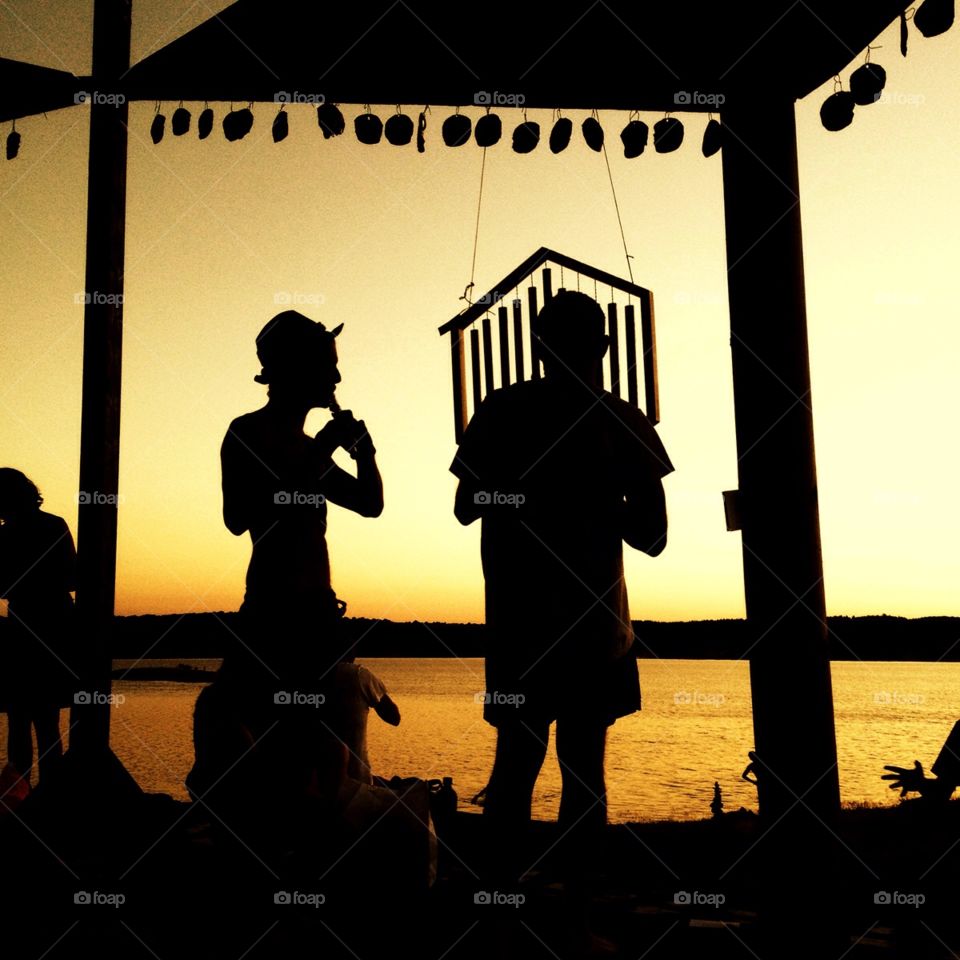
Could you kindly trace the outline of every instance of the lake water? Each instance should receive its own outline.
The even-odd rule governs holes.
[[[756,808],[756,789],[739,778],[753,744],[748,665],[741,661],[640,660],[644,710],[617,722],[609,732],[606,768],[611,822],[708,817],[714,780],[721,784],[726,809]],[[833,675],[842,801],[895,803],[897,797],[880,778],[883,763],[911,764],[916,757],[928,768],[960,713],[960,663],[833,663]],[[386,776],[453,777],[462,809],[472,809],[468,799],[485,785],[492,761],[495,731],[484,722],[476,694],[484,689],[482,659],[370,659],[363,662],[383,680],[403,714],[400,727],[389,727],[370,713],[369,744],[373,772]],[[192,763],[192,708],[201,684],[172,682],[118,681],[113,685],[118,702],[112,708],[112,748],[145,790],[166,792],[185,800],[184,778]],[[552,745],[534,795],[534,817],[545,819],[557,817],[561,778]],[[0,715],[0,759],[6,760],[6,715]],[[190,661],[197,666],[217,667],[217,661]],[[66,731],[68,711],[61,716]]]

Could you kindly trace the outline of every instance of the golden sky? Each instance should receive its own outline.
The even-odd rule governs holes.
[[[482,620],[479,524],[463,529],[452,516],[455,480],[447,469],[454,452],[447,343],[436,327],[457,313],[470,270],[482,151],[473,144],[449,150],[438,135],[447,110],[433,109],[426,150],[360,145],[351,134],[355,107],[346,107],[347,135],[325,142],[310,104],[290,106],[290,137],[279,145],[270,138],[273,105],[254,105],[254,130],[243,140],[228,144],[218,129],[203,143],[193,135],[150,143],[153,104],[134,103],[130,117],[117,613],[152,613],[236,609],[241,601],[250,541],[227,532],[220,515],[219,445],[230,419],[263,403],[253,338],[286,298],[329,326],[342,322],[339,399],[369,424],[385,483],[386,509],[379,519],[363,519],[331,506],[329,536],[335,588],[353,615],[398,619]],[[960,614],[960,462],[955,449],[960,398],[960,320],[956,288],[960,210],[960,103],[955,92],[960,30],[927,40],[912,31],[909,56],[901,59],[893,26],[872,56],[888,70],[887,95],[838,134],[823,130],[817,112],[832,83],[797,104],[813,402],[828,613]],[[656,304],[663,440],[677,469],[666,481],[670,544],[656,560],[625,548],[628,583],[635,618],[689,619],[743,615],[740,534],[726,532],[720,491],[737,487],[719,156],[704,160],[698,147],[706,117],[689,114],[680,151],[628,160],[611,148],[610,160],[637,282],[653,290]],[[88,108],[79,106],[20,121],[21,157],[0,164],[0,303],[0,462],[25,470],[76,534],[83,307],[74,298],[83,291]],[[626,268],[603,156],[588,149],[577,133],[565,153],[512,154],[508,137],[488,152],[475,277],[480,293],[542,245],[623,276]],[[89,72],[92,0],[12,1],[0,6],[0,54],[80,73]],[[134,0],[133,55],[136,61],[227,5],[176,0]],[[627,116],[609,111],[599,117],[613,146]],[[307,422],[314,432],[328,416],[318,410]],[[550,111],[529,111],[548,130]],[[500,110],[507,131],[520,118]]]

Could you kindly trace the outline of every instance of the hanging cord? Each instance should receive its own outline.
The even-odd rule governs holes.
[[[605,142],[602,147],[603,154],[607,170],[621,236],[626,260],[631,283],[635,282],[634,281],[631,262],[632,258],[628,251],[622,220],[608,156]]]
[[[463,296],[459,299],[466,300],[470,305],[474,285],[475,269],[478,245],[479,227],[481,210],[487,148],[484,146],[483,151],[475,228],[475,232],[472,257],[470,280],[464,291]]]

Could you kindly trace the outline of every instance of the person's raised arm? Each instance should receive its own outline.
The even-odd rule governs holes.
[[[376,450],[363,421],[354,420],[347,410],[332,420],[317,435],[314,441],[318,461],[324,464],[319,474],[328,500],[365,517],[377,517],[382,514],[384,506],[383,483],[375,458]],[[357,465],[357,473],[355,477],[335,464],[330,457],[339,445],[349,449]]]

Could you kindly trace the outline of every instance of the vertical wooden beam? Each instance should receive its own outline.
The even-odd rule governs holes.
[[[461,329],[455,327],[450,330],[451,346],[451,357],[453,392],[453,401],[455,424],[455,442],[460,443],[467,424],[467,396],[465,382],[465,355],[463,333]]]
[[[70,751],[101,752],[109,750],[111,669],[109,641],[114,612],[115,592],[124,272],[128,103],[96,98],[90,106],[82,399],[79,483],[77,604],[78,638],[90,652],[81,668],[80,689],[89,696],[86,703],[75,703],[71,711]],[[92,90],[109,93],[129,68],[131,21],[131,0],[94,0]]]
[[[610,392],[617,397],[621,396],[619,353],[619,336],[617,306],[616,302],[610,302],[607,307],[608,335],[610,339],[609,348]]]
[[[653,424],[659,423],[660,417],[655,325],[652,293],[648,291],[640,298],[641,310],[641,336],[643,348],[643,359],[646,414]]]
[[[540,351],[537,339],[538,296],[536,286],[532,285],[528,288],[528,324],[530,336],[531,354],[531,375],[534,380],[541,378],[540,361]]]
[[[504,387],[510,384],[509,343],[508,314],[507,308],[501,304],[498,308],[498,335],[500,359],[500,374],[501,386]]]
[[[485,315],[482,320],[483,357],[484,361],[484,392],[486,396],[495,389],[491,323],[490,315]]]
[[[729,302],[745,594],[762,837],[756,844],[756,873],[764,875],[765,909],[772,923],[787,935],[804,937],[802,956],[833,955],[841,940],[836,937],[836,824],[840,805],[830,663],[828,657],[808,349],[794,103],[790,100],[758,102],[752,97],[731,98],[723,111],[724,138],[722,156]],[[824,924],[796,924],[795,908],[809,892],[806,877],[816,876],[818,906],[825,909]]]
[[[636,330],[635,309],[633,304],[627,304],[624,311],[625,331],[625,341],[627,372],[628,401],[635,406],[639,406],[637,363]]]
[[[524,356],[523,333],[522,302],[519,297],[514,299],[512,304],[513,314],[514,345],[516,377],[516,382],[522,382],[524,379]]]

